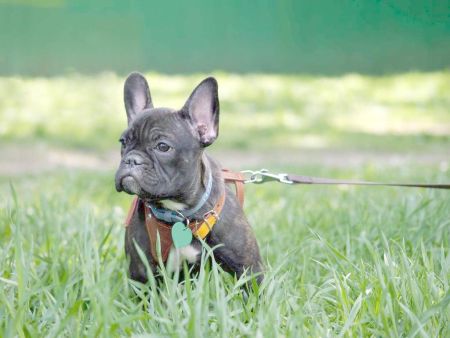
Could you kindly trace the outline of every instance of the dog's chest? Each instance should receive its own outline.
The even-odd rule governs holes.
[[[168,259],[167,264],[168,269],[174,271],[180,269],[184,260],[191,264],[196,263],[200,258],[200,254],[201,250],[193,245],[192,244],[185,247],[177,249],[174,247],[171,248]]]
[[[196,263],[200,258],[201,249],[191,244],[185,247],[177,249],[173,246],[171,247],[166,266],[170,270],[174,271],[180,269],[184,260],[191,264]],[[178,211],[182,210],[186,208],[185,204],[170,200],[162,200],[161,203],[165,208],[172,210]]]

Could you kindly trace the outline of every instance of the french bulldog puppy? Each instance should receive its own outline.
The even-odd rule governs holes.
[[[219,124],[219,102],[217,81],[211,77],[205,79],[197,86],[181,109],[154,108],[148,84],[145,78],[140,73],[131,73],[124,84],[124,100],[128,122],[128,126],[119,140],[122,144],[120,165],[116,173],[115,180],[116,189],[139,197],[140,201],[126,229],[125,242],[126,253],[130,260],[129,273],[132,279],[142,282],[147,282],[146,268],[137,252],[136,245],[144,252],[152,270],[156,272],[157,263],[151,254],[149,235],[145,222],[145,202],[162,209],[173,211],[182,215],[184,210],[200,207],[189,219],[202,221],[205,214],[212,210],[221,197],[224,201],[217,222],[204,239],[211,248],[218,246],[214,251],[214,258],[225,270],[238,276],[247,270],[255,275],[259,284],[263,278],[262,272],[263,268],[256,238],[233,191],[224,182],[219,164],[204,152],[205,148],[213,143],[218,136]],[[184,258],[190,264],[196,264],[200,261],[202,244],[195,236],[189,245],[178,249],[172,246],[167,263],[178,267]],[[204,204],[200,202],[206,193],[207,198]],[[205,192],[209,184],[210,193]],[[212,178],[212,185],[208,182]]]

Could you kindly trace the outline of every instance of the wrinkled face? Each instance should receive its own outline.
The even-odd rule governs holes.
[[[191,124],[180,112],[159,108],[147,110],[134,120],[121,136],[120,140],[122,144],[122,160],[116,174],[116,190],[134,194],[146,199],[156,200],[170,198],[176,198],[181,195],[186,186],[193,180],[192,175],[197,172],[192,169],[197,165],[203,150]]]
[[[124,191],[148,200],[179,199],[192,185],[198,172],[202,154],[204,148],[214,142],[218,134],[219,105],[217,91],[217,81],[212,78],[207,78],[196,87],[184,106],[180,111],[164,108],[153,108],[149,87],[144,77],[137,73],[133,73],[126,80],[124,90],[124,98],[128,121],[128,127],[120,137],[122,158],[115,177],[115,183],[117,191]]]

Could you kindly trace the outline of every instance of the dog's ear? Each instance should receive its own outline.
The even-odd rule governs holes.
[[[149,87],[147,82],[143,75],[136,72],[132,72],[127,78],[125,82],[124,89],[124,100],[128,121],[128,125],[133,120],[135,116],[144,110],[149,108],[153,108]]]
[[[218,135],[219,121],[219,110],[218,87],[217,81],[212,77],[208,77],[201,82],[194,90],[182,109],[183,116],[189,118],[198,134],[201,144],[206,147],[214,142]]]

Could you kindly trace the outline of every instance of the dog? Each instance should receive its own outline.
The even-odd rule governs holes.
[[[131,279],[145,283],[148,279],[146,267],[138,252],[137,245],[145,255],[152,272],[156,273],[159,260],[173,269],[179,269],[184,259],[189,265],[199,265],[203,242],[213,249],[214,258],[224,270],[239,277],[245,272],[250,272],[259,284],[263,279],[263,267],[255,235],[234,192],[224,181],[222,169],[218,163],[205,153],[205,149],[217,139],[219,130],[219,102],[217,81],[212,77],[205,78],[193,91],[181,109],[154,108],[148,84],[144,76],[136,72],[129,75],[124,84],[124,97],[128,126],[120,137],[121,146],[121,161],[115,176],[116,190],[137,196],[128,216],[125,238],[125,251],[129,261],[129,275]]]

